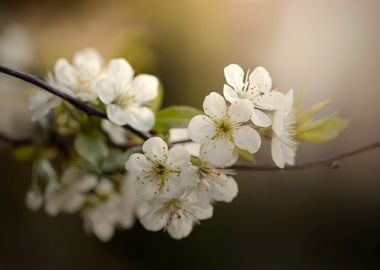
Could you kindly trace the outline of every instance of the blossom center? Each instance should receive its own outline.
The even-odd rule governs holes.
[[[216,131],[214,137],[214,138],[223,137],[230,137],[232,132],[235,128],[234,122],[229,119],[223,119],[215,122],[216,126]]]
[[[117,97],[116,102],[119,105],[123,107],[127,107],[133,103],[134,101],[134,96],[126,95],[121,95]]]

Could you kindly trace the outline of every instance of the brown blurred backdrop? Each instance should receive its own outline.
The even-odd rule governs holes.
[[[307,106],[321,100],[332,99],[332,106],[326,113],[337,110],[352,122],[349,127],[337,140],[321,145],[302,144],[298,157],[299,162],[346,150],[377,140],[380,136],[379,118],[380,52],[379,18],[380,1],[374,0],[236,0],[182,1],[170,0],[102,1],[48,0],[30,1],[0,0],[0,31],[11,24],[21,25],[29,33],[33,59],[22,68],[42,77],[60,56],[71,58],[74,51],[89,46],[97,47],[107,57],[125,56],[139,72],[152,72],[160,77],[165,88],[165,105],[184,104],[200,107],[204,96],[211,91],[221,91],[224,82],[223,69],[227,64],[237,63],[248,69],[262,64],[270,71],[276,87],[284,91],[293,88],[298,93],[304,91]],[[48,218],[43,212],[31,213],[24,205],[24,196],[30,182],[30,164],[14,162],[9,154],[9,147],[2,145],[0,162],[0,269],[295,269],[380,269],[380,174],[378,170],[380,154],[377,150],[343,161],[338,171],[324,168],[297,172],[269,173],[241,173],[238,178],[240,194],[232,204],[218,204],[214,217],[198,226],[190,237],[181,241],[171,240],[166,234],[145,232],[138,223],[131,231],[119,232],[110,243],[103,244],[93,237],[85,234],[79,217],[63,215],[56,218]],[[29,86],[0,75],[0,129],[16,136],[25,136],[30,132],[28,114],[24,104]],[[267,144],[257,157],[258,162],[270,162]]]

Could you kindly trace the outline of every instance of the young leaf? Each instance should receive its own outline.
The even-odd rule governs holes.
[[[92,164],[97,166],[107,157],[108,153],[108,149],[103,139],[99,135],[83,133],[81,133],[76,136],[74,143],[74,147],[80,156]]]
[[[111,172],[124,169],[125,168],[125,164],[131,155],[135,153],[142,153],[142,150],[140,146],[136,146],[138,147],[133,147],[124,152],[117,150],[111,150],[105,161],[103,162],[102,167],[102,171],[109,172]]]
[[[302,129],[298,129],[297,135],[297,139],[315,143],[322,143],[333,139],[337,137],[342,130],[348,125],[348,121],[339,117],[330,116],[320,120],[316,121],[307,121],[302,127]]]
[[[202,114],[202,112],[195,108],[187,106],[173,106],[162,109],[156,115],[156,122],[154,128],[155,131],[160,132],[165,132],[172,128],[183,128],[187,127],[189,121],[193,117],[197,115]]]
[[[329,100],[326,101],[317,103],[305,111],[299,113],[298,117],[298,121],[299,125],[301,125],[305,122],[311,119],[318,113],[327,106],[330,102]]]
[[[256,161],[254,155],[248,151],[243,149],[237,148],[238,153],[241,157],[250,162],[255,163],[256,163]]]

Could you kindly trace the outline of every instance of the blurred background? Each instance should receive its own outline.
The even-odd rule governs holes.
[[[160,77],[165,88],[165,105],[184,104],[200,108],[204,96],[211,91],[221,91],[224,82],[223,67],[231,63],[240,64],[246,69],[261,65],[270,70],[275,86],[285,92],[292,87],[298,93],[304,90],[306,106],[329,98],[333,102],[326,114],[339,110],[341,116],[351,119],[350,127],[336,140],[322,145],[301,144],[297,161],[304,161],[351,149],[379,139],[380,61],[380,0],[210,0],[206,1],[146,0],[127,1],[43,0],[0,0],[0,63],[42,76],[51,69],[59,57],[71,58],[75,51],[89,46],[98,48],[107,58],[125,56],[138,72],[150,72]],[[42,211],[35,213],[28,210],[24,203],[25,194],[30,184],[31,164],[14,162],[10,154],[10,148],[2,143],[0,150],[0,269],[261,269],[380,269],[380,152],[376,150],[343,161],[339,170],[324,168],[293,172],[265,173],[241,173],[237,178],[240,187],[239,196],[230,204],[218,204],[212,219],[201,223],[187,239],[179,241],[173,240],[163,233],[146,232],[139,223],[130,231],[118,232],[110,242],[105,244],[84,232],[79,216],[62,215],[52,219]],[[31,130],[26,101],[32,87],[0,74],[0,131],[16,138],[27,137]],[[258,162],[266,163],[270,161],[268,144],[264,146],[257,158]]]

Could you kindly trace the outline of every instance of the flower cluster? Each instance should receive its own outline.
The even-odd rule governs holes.
[[[103,241],[108,241],[113,235],[116,228],[130,229],[137,217],[146,229],[152,231],[165,230],[172,238],[179,239],[189,236],[195,224],[212,217],[215,202],[230,202],[237,196],[238,186],[234,178],[234,165],[241,159],[254,160],[254,156],[262,147],[264,141],[270,140],[272,159],[279,168],[294,165],[297,149],[301,140],[312,142],[322,142],[335,138],[346,125],[346,121],[334,115],[316,121],[315,116],[328,102],[319,103],[305,111],[301,111],[301,101],[295,102],[293,90],[283,93],[273,89],[270,74],[261,66],[246,74],[241,67],[235,64],[228,65],[224,71],[226,83],[221,94],[213,91],[204,98],[203,112],[187,106],[174,106],[161,109],[152,107],[152,102],[158,100],[158,79],[152,75],[142,74],[135,76],[133,69],[125,59],[113,59],[106,65],[98,52],[93,49],[85,49],[75,54],[72,65],[65,58],[57,61],[53,73],[49,74],[47,79],[50,84],[65,93],[100,110],[105,110],[108,119],[93,119],[76,111],[74,107],[50,94],[39,92],[32,97],[30,107],[33,112],[32,120],[39,120],[48,140],[52,135],[56,143],[61,136],[65,142],[41,146],[35,154],[34,179],[26,198],[27,205],[32,209],[39,209],[43,204],[47,213],[52,216],[62,212],[67,213],[79,212],[83,219],[86,231],[92,232]],[[141,132],[151,131],[155,136],[148,134],[149,138],[142,142],[132,130],[126,132],[125,124]],[[50,160],[66,160],[58,169],[54,169]],[[59,148],[72,140],[73,149]]]

